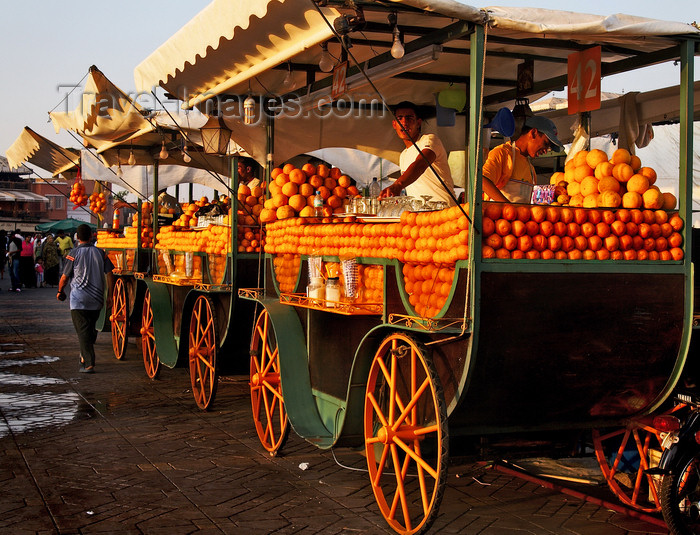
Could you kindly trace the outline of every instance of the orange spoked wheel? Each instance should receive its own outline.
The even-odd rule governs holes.
[[[424,346],[406,334],[392,333],[381,343],[374,357],[370,370],[366,389],[364,421],[365,448],[372,488],[382,514],[390,526],[397,532],[403,534],[425,533],[436,517],[444,491],[447,473],[448,447],[447,415],[442,388],[431,358]]]
[[[597,460],[610,489],[622,503],[637,510],[649,513],[661,512],[660,493],[661,477],[644,472],[648,469],[657,466],[662,451],[663,436],[651,424],[654,415],[632,420],[623,428],[601,430],[593,429],[592,436]],[[679,404],[666,412],[675,412],[684,408],[685,404]]]
[[[274,329],[267,310],[263,310],[257,318],[251,343],[250,376],[251,397],[253,416],[257,434],[262,445],[272,456],[276,455],[285,443],[288,435],[288,420],[281,389],[279,355]]]
[[[150,291],[146,290],[142,311],[142,326],[140,330],[143,360],[146,373],[149,378],[154,379],[158,377],[160,369],[160,361],[156,349],[156,343],[154,331],[154,317],[152,308]]]
[[[200,295],[195,302],[192,313],[189,331],[189,366],[192,389],[195,400],[200,409],[207,410],[215,397],[218,382],[217,365],[217,348],[216,325],[213,305],[210,298],[204,295]]]
[[[128,313],[126,289],[123,278],[117,278],[113,289],[112,314],[110,315],[112,344],[115,357],[120,360],[125,356],[127,340]]]

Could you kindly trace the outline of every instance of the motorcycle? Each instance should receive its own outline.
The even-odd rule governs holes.
[[[660,499],[663,517],[672,535],[685,535],[700,534],[700,396],[692,394],[679,394],[675,396],[678,403],[686,404],[687,409],[673,414],[665,414],[654,417],[654,427],[661,432],[663,452],[657,467],[647,470],[648,474],[662,476]],[[686,414],[682,420],[675,415],[680,413]]]

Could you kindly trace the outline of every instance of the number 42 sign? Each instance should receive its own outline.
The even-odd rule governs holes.
[[[601,104],[601,47],[597,46],[580,52],[573,53],[568,56],[568,115],[599,109]]]

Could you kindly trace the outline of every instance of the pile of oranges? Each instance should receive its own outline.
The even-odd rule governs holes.
[[[301,263],[301,256],[293,254],[283,254],[274,256],[273,261],[275,276],[281,293],[290,293],[294,291],[298,277]]]
[[[73,209],[86,205],[88,201],[88,197],[86,193],[84,184],[81,179],[76,179],[76,180],[71,187],[69,199],[74,205]]]
[[[445,305],[453,284],[455,266],[444,266],[440,267],[434,264],[427,264],[405,263],[402,269],[404,280],[405,290],[409,297],[409,302],[420,317],[435,317]]]
[[[321,224],[307,224],[304,218],[295,218],[267,224],[265,251],[274,254],[284,253],[324,255],[346,257],[394,258],[404,262],[451,263],[468,258],[468,220],[458,206],[439,211],[418,213],[404,212],[399,223],[357,223],[348,218],[341,220],[324,219]]]
[[[106,198],[103,192],[99,192],[95,191],[89,197],[90,209],[93,213],[97,214],[101,214],[105,211],[107,203]]]
[[[684,256],[682,235],[683,221],[677,213],[669,213],[664,210],[619,209],[615,211],[554,206],[520,205],[505,203],[484,203],[483,216],[482,254],[483,258],[595,260],[682,260]]]
[[[262,211],[265,200],[264,195],[264,185],[251,187],[244,184],[240,184],[237,191],[238,203],[237,222],[239,226],[259,226],[260,222],[259,217]]]
[[[261,252],[261,247],[264,243],[262,230],[258,227],[250,227],[238,226],[237,233],[238,252]]]
[[[623,148],[615,150],[610,160],[604,151],[596,148],[590,151],[582,150],[566,163],[564,172],[555,172],[550,179],[550,184],[555,185],[556,204],[588,208],[602,207],[635,209],[639,208],[673,210],[677,201],[671,192],[663,192],[654,184],[658,176],[652,167],[643,167],[640,158]]]
[[[173,222],[172,226],[176,228],[181,228],[186,229],[197,226],[197,218],[195,215],[200,206],[204,206],[202,199],[207,200],[204,196],[200,201],[189,203],[183,203],[183,212],[178,219]]]
[[[315,213],[313,203],[317,190],[324,201],[323,216],[329,216],[334,213],[342,213],[344,200],[359,195],[359,191],[352,183],[351,179],[337,167],[331,168],[321,163],[317,167],[309,163],[305,164],[299,169],[289,163],[280,168],[275,168],[271,173],[271,182],[269,186],[269,196],[259,214],[260,223],[268,223],[297,216],[304,217],[313,217]]]

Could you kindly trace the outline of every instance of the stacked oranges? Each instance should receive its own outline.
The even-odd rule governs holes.
[[[92,212],[96,214],[101,214],[105,211],[107,202],[106,203],[106,198],[103,192],[94,191],[90,196],[89,199],[90,206],[89,207]]]
[[[98,237],[97,246],[103,248],[112,248],[133,249],[137,249],[137,241],[139,232],[138,219],[134,218],[132,226],[124,228],[124,235],[122,238],[118,232],[98,232]],[[144,203],[142,210],[142,224],[141,228],[142,244],[142,248],[152,248],[152,239],[153,233],[150,224],[151,219],[150,212],[150,205]]]
[[[455,271],[455,266],[438,266],[434,264],[427,264],[405,263],[402,269],[404,280],[404,288],[409,297],[409,302],[414,308],[417,314],[422,317],[435,317],[442,309],[446,303],[452,287]]]
[[[265,201],[264,194],[264,185],[250,187],[244,184],[240,184],[237,191],[238,203],[239,207],[238,212],[238,225],[259,225],[259,217]]]
[[[147,201],[142,204],[141,211],[141,243],[143,248],[153,248],[153,206],[151,202]],[[139,222],[138,218],[134,218],[132,225],[134,228],[138,229]]]
[[[404,212],[399,223],[357,223],[352,221],[327,219],[325,224],[305,224],[304,219],[297,218],[267,224],[265,251],[271,253],[287,253],[355,257],[392,258],[408,262],[454,263],[458,260],[468,258],[468,220],[458,206],[439,211],[419,213]]]
[[[135,229],[127,235],[127,231],[132,230],[128,228],[125,231],[126,236],[122,237],[118,232],[111,232],[99,231],[97,239],[96,246],[105,249],[134,248],[137,246],[136,239],[136,231]]]
[[[657,178],[655,170],[650,167],[643,167],[640,158],[621,148],[614,151],[610,160],[604,151],[596,148],[590,151],[582,150],[566,163],[564,172],[555,172],[550,179],[550,183],[556,186],[556,203],[575,207],[594,208],[598,207],[635,209],[637,208],[674,210],[677,200],[671,192],[663,192],[654,184]]]
[[[201,231],[180,231],[171,226],[162,227],[156,236],[157,244],[155,248],[165,250],[171,250],[185,252],[204,252],[213,255],[225,256],[230,249],[230,228],[225,226],[212,225]]]
[[[682,260],[684,256],[682,230],[684,223],[677,213],[669,213],[664,210],[619,209],[615,211],[551,206],[519,206],[507,203],[484,203],[483,215],[482,258],[526,259],[615,260]]]
[[[403,253],[395,257],[404,262],[447,263],[452,264],[458,260],[468,258],[469,221],[464,213],[468,213],[468,205],[463,205],[464,214],[458,205],[441,211],[429,212],[404,212],[401,217],[401,237],[398,241],[398,247]]]
[[[294,291],[298,277],[301,263],[301,259],[299,255],[289,254],[283,254],[274,256],[273,261],[275,275],[279,288],[282,293],[290,293]]]
[[[313,202],[317,190],[324,202],[323,209],[324,216],[342,212],[345,198],[359,196],[359,191],[352,184],[351,179],[336,167],[330,168],[324,164],[316,166],[309,163],[305,164],[299,169],[289,163],[280,168],[275,168],[271,173],[271,182],[269,186],[269,198],[264,202],[264,206],[260,212],[260,222],[267,223],[296,216],[312,218],[315,214]]]
[[[260,215],[263,209],[264,197],[264,185],[251,187],[241,184],[238,189],[237,193],[239,206],[237,214],[237,234],[238,252],[260,252],[264,235],[260,223]]]

